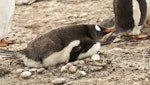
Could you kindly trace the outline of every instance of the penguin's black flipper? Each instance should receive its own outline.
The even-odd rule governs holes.
[[[70,53],[69,63],[70,62],[76,61],[78,57],[76,56],[80,56],[79,55],[81,52],[82,48],[79,44],[79,46],[74,47]]]

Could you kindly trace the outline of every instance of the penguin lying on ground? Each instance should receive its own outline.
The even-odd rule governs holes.
[[[126,32],[130,30],[132,30],[131,35],[136,35],[134,36],[138,39],[144,38],[149,36],[145,35],[139,35],[141,34],[141,30],[144,26],[144,25],[149,23],[146,23],[150,21],[150,0],[114,0],[113,2],[113,6],[115,17],[115,25],[114,27],[116,31],[113,33],[112,34],[107,40],[107,42],[112,42],[110,41],[114,40],[118,33]]]
[[[69,26],[56,29],[53,30],[43,35],[42,35],[29,43],[26,48],[22,50],[17,52],[23,56],[23,58],[22,58],[25,65],[29,67],[45,67],[57,65],[57,64],[67,62],[72,62],[77,60],[78,59],[82,59],[91,56],[99,51],[100,47],[100,44],[99,40],[104,36],[109,33],[113,31],[112,29],[106,29],[98,25],[72,25],[74,26]]]

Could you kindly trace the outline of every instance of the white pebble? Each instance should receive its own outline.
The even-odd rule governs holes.
[[[33,68],[28,70],[31,72],[36,72],[38,70],[35,68]]]
[[[73,62],[74,65],[79,65],[80,62],[78,61]]]
[[[81,60],[80,60],[79,64],[82,65],[86,64],[85,63],[85,61]]]
[[[119,38],[115,38],[117,39],[113,40],[114,43],[120,42],[122,40]]]
[[[41,69],[37,69],[37,73],[41,73],[46,69],[44,68],[39,68]]]
[[[16,73],[20,73],[24,71],[24,69],[18,69],[17,68]]]
[[[23,72],[19,75],[23,78],[27,78],[31,76],[33,74],[29,71],[25,71]]]
[[[4,60],[3,59],[1,55],[0,57],[0,61]]]
[[[100,59],[100,55],[96,54],[95,54],[90,58],[95,61],[101,60]]]
[[[87,75],[85,71],[77,71],[75,75],[75,78],[85,77]]]
[[[80,61],[76,61],[72,63],[75,65],[84,65],[85,63],[85,61],[81,60]]]
[[[77,67],[73,66],[72,66],[68,69],[71,73],[75,73],[77,71]]]
[[[145,78],[145,81],[149,81],[149,79],[147,78]]]
[[[62,84],[66,82],[67,81],[63,78],[59,78],[52,80],[52,83],[55,85]]]
[[[65,65],[67,69],[71,67],[72,66],[74,65],[72,63],[68,63]]]
[[[85,77],[83,76],[86,76],[86,72],[84,71],[78,71],[81,75],[81,76]]]
[[[62,66],[61,68],[61,72],[67,72],[67,67],[66,66]]]

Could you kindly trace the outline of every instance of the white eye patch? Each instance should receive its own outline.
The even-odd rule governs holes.
[[[98,31],[101,31],[101,28],[97,25],[95,25],[95,29]]]

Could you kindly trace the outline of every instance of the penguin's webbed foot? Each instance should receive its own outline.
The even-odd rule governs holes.
[[[137,40],[144,39],[148,38],[148,35],[144,34],[138,34],[140,35],[135,35],[135,37]]]
[[[4,38],[0,40],[0,47],[4,47],[8,45],[9,44],[13,44],[14,42],[12,40],[8,40]]]

